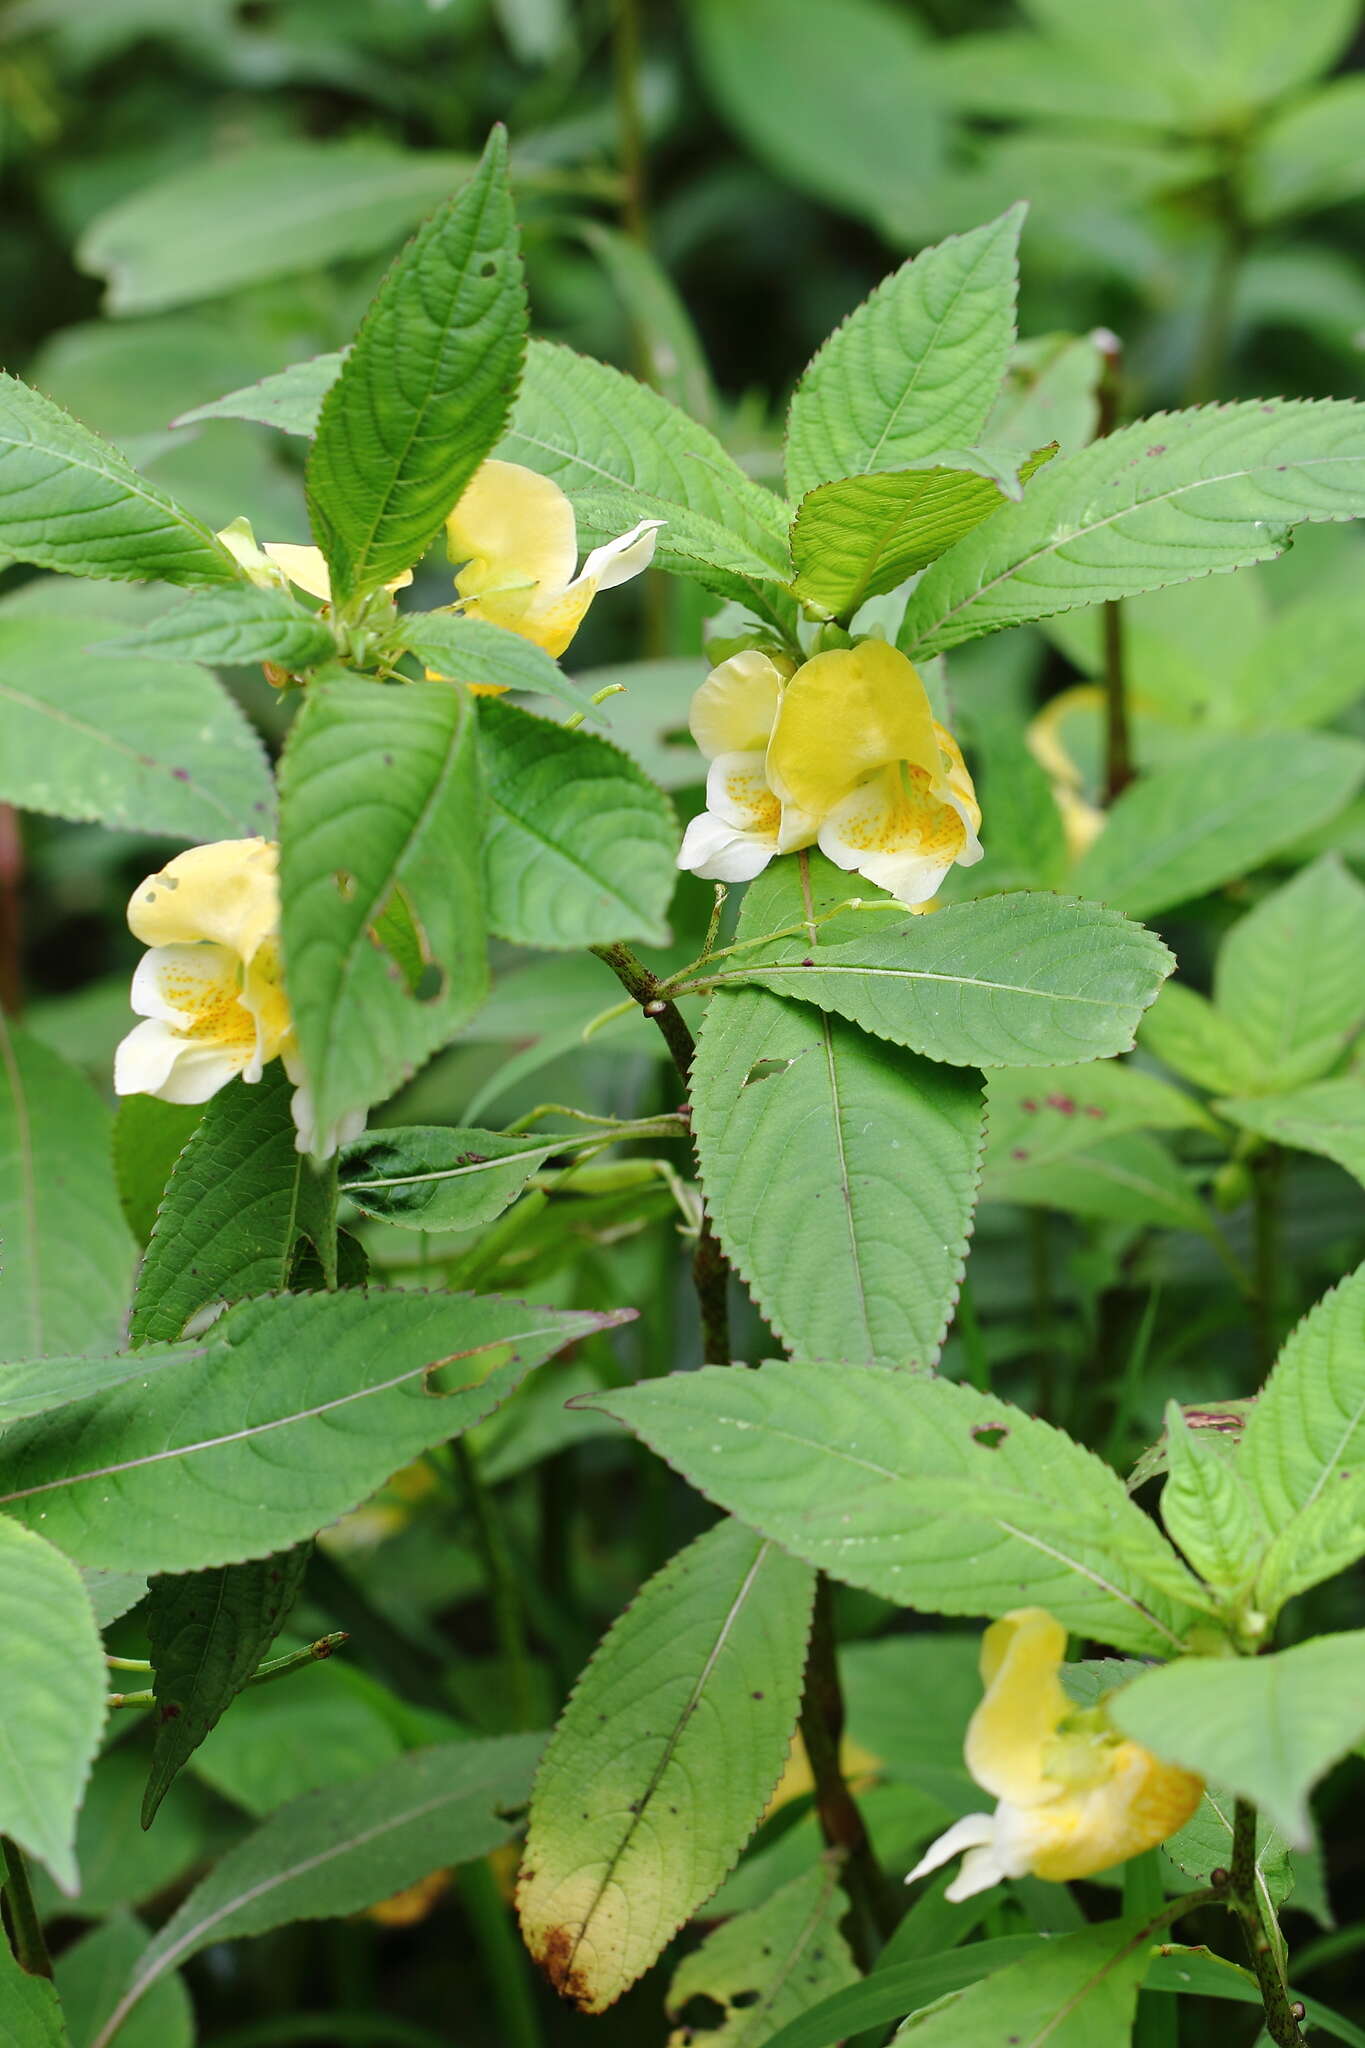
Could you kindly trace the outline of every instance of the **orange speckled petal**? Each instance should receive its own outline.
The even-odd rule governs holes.
[[[784,800],[822,817],[869,773],[889,763],[902,762],[921,769],[933,783],[941,774],[940,748],[924,684],[906,656],[875,638],[853,648],[822,652],[801,666],[785,688],[769,750],[769,778]]]

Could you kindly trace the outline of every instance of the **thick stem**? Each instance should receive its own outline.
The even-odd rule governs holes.
[[[1303,2038],[1289,1990],[1283,1976],[1259,1898],[1256,1879],[1256,1809],[1250,1801],[1240,1799],[1235,1803],[1232,1852],[1227,1900],[1240,1919],[1263,2002],[1266,2031],[1278,2048],[1301,2048]]]
[[[15,1955],[21,1967],[31,1975],[52,1978],[53,1970],[35,1903],[23,1852],[8,1836],[0,1837],[4,1868],[4,1894],[8,1904]]]
[[[498,1647],[510,1675],[515,1728],[528,1729],[536,1723],[536,1691],[526,1633],[524,1614],[517,1573],[495,1507],[467,1440],[457,1437],[451,1445],[466,1504],[472,1516],[489,1595]]]
[[[830,1583],[823,1573],[817,1577],[811,1637],[800,1716],[800,1729],[815,1784],[815,1808],[824,1842],[842,1855],[841,1880],[851,1906],[850,1942],[860,1969],[870,1969],[883,1940],[892,1932],[896,1921],[894,1902],[872,1848],[860,1810],[841,1772],[840,1751],[844,1722],[844,1705],[838,1669]]]
[[[675,1004],[661,993],[662,983],[621,941],[589,949],[606,964],[662,1034],[684,1086],[688,1083],[695,1046],[691,1031]],[[697,1295],[703,1342],[703,1360],[707,1363],[730,1363],[728,1292],[729,1267],[708,1215],[704,1212],[693,1262],[693,1280]]]

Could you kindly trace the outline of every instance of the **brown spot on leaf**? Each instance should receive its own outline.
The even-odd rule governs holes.
[[[548,1980],[559,1995],[584,2010],[590,2009],[592,2001],[591,1989],[581,1968],[575,1961],[575,1938],[568,1928],[558,1925],[548,1928],[536,1959]]]
[[[1046,1098],[1047,1105],[1062,1114],[1069,1116],[1074,1114],[1076,1110],[1076,1104],[1073,1098],[1061,1093],[1053,1093]]]

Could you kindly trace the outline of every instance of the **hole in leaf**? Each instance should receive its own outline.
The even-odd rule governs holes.
[[[998,1447],[1010,1433],[1006,1427],[999,1425],[978,1425],[973,1427],[970,1433],[973,1441],[981,1447],[992,1450]]]
[[[731,2005],[734,2010],[746,2009],[755,2005],[759,2002],[761,1994],[759,1990],[753,1989],[736,1993],[731,1996]]]
[[[744,1078],[743,1087],[783,1074],[795,1061],[768,1058],[756,1061],[750,1068]]]
[[[445,972],[433,961],[426,960],[412,992],[416,1000],[424,1003],[436,1000],[442,995],[446,982]]]
[[[423,1376],[425,1391],[434,1397],[444,1397],[481,1384],[500,1368],[514,1362],[516,1355],[511,1345],[504,1343],[485,1346],[473,1352],[436,1361],[427,1368]]]
[[[484,278],[496,277],[498,266],[495,259],[487,258],[480,267],[480,275]]]
[[[714,2032],[725,2024],[727,2016],[725,2008],[717,2001],[705,1994],[696,1994],[674,2016],[681,2026],[692,2034]]]
[[[344,871],[337,871],[333,876],[334,884],[343,901],[349,901],[353,899],[356,893],[357,885],[356,877],[351,873]]]

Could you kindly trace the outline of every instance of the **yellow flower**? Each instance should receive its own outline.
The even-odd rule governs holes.
[[[749,649],[732,656],[713,669],[694,696],[689,715],[690,729],[701,751],[711,764],[706,783],[707,809],[688,824],[677,863],[707,879],[733,883],[753,879],[775,854],[814,844],[818,821],[794,805],[783,805],[766,780],[765,758],[790,664],[781,666],[762,651]]]
[[[1106,814],[1084,797],[1084,774],[1065,744],[1061,728],[1069,714],[1080,709],[1103,712],[1104,692],[1096,685],[1082,685],[1059,692],[1033,719],[1026,730],[1026,742],[1033,757],[1049,776],[1055,801],[1062,817],[1068,850],[1073,859],[1078,859],[1095,840],[1106,823]]]
[[[1202,1780],[1157,1759],[1135,1742],[1108,1729],[1102,1709],[1080,1710],[1067,1698],[1059,1676],[1067,1635],[1059,1622],[1040,1608],[1013,1611],[986,1629],[979,1663],[986,1692],[968,1727],[964,1753],[972,1777],[998,1800],[994,1814],[973,1814],[959,1820],[932,1845],[906,1881],[914,1881],[967,1849],[960,1872],[945,1894],[953,1902],[964,1900],[1002,1880],[1030,1873],[1057,1883],[1102,1871],[1164,1841],[1191,1817],[1202,1795]]]
[[[956,740],[934,719],[923,684],[909,659],[883,641],[868,638],[856,647],[823,652],[801,666],[784,689],[767,753],[767,782],[779,800],[817,820],[819,849],[838,867],[860,873],[912,909],[931,899],[951,865],[973,865],[983,853],[977,833],[982,816]]]
[[[115,1054],[114,1086],[118,1094],[147,1093],[173,1103],[203,1103],[236,1076],[249,1084],[259,1081],[267,1063],[279,1056],[295,1086],[293,1109],[298,1148],[324,1158],[363,1128],[364,1116],[346,1118],[331,1133],[319,1134],[298,1053],[282,975],[279,940],[278,848],[255,837],[194,847],[179,855],[137,888],[127,909],[130,929],[149,949],[134,972],[130,1006],[143,1019],[122,1041]]]
[[[325,557],[315,546],[272,542],[257,545],[248,520],[240,517],[218,532],[217,537],[243,568],[251,582],[259,586],[281,588],[291,582],[326,605],[331,603],[330,576]],[[390,593],[409,586],[414,578],[410,568],[384,586]]]
[[[450,560],[466,564],[454,579],[465,616],[484,619],[521,635],[557,658],[566,650],[597,592],[617,586],[642,572],[651,561],[661,520],[647,520],[590,553],[576,576],[577,532],[572,503],[553,481],[517,464],[492,459],[482,463],[445,522]]]

